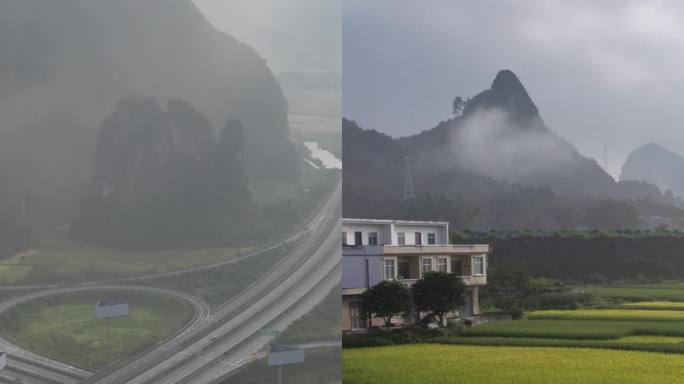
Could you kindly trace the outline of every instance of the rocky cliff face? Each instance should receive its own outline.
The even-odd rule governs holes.
[[[118,100],[130,94],[154,95],[161,99],[176,98],[188,101],[216,127],[221,127],[228,118],[238,118],[244,123],[245,161],[250,179],[273,178],[292,181],[298,177],[298,160],[288,136],[287,103],[265,60],[249,46],[213,28],[190,0],[0,0],[0,114],[4,122],[0,125],[0,141],[12,140],[13,162],[30,165],[28,188],[37,191],[37,198],[62,207],[61,212],[69,212],[79,191],[87,183],[92,171],[90,164],[96,141],[97,127]]]
[[[253,212],[243,159],[244,145],[242,123],[236,119],[229,119],[217,139],[209,120],[184,101],[171,98],[163,109],[154,98],[130,96],[119,101],[114,112],[104,120],[98,137],[94,175],[80,208],[80,213],[72,226],[73,232],[87,240],[125,248],[157,248],[218,245],[236,241],[249,230]]]

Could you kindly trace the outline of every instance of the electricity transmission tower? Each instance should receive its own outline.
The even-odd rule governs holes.
[[[415,193],[414,188],[412,172],[411,161],[409,157],[404,157],[404,164],[405,167],[404,172],[404,199],[407,200],[415,197]]]

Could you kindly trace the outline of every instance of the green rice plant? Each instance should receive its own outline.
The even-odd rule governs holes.
[[[633,301],[684,301],[684,285],[681,283],[668,283],[664,284],[629,285],[609,286],[583,286],[577,288],[596,296],[611,299],[621,299]]]
[[[343,350],[343,360],[344,384],[382,384],[386,383],[401,384],[452,384],[459,383],[482,384],[536,384],[559,383],[592,384],[596,383],[609,384],[638,383],[652,384],[681,382],[684,369],[684,357],[654,353],[570,348],[536,348],[530,347],[446,345],[424,344]],[[476,340],[480,338],[462,338]]]
[[[565,310],[545,310],[535,311],[529,314],[527,318],[532,319],[587,320],[627,321],[641,320],[646,321],[684,321],[684,311],[678,310],[640,310],[620,308],[614,309],[587,309]]]

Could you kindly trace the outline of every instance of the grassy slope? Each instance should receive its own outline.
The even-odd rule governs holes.
[[[279,340],[286,343],[291,343],[325,339],[336,339],[341,337],[341,317],[340,313],[341,303],[341,296],[340,289],[336,288],[320,303],[305,315],[290,325],[280,337]]]
[[[340,349],[322,349],[320,350],[309,350],[305,351],[305,363],[289,365],[283,367],[283,384],[332,384],[341,382],[340,355]],[[277,368],[268,366],[264,358],[250,365],[244,370],[224,382],[223,384],[272,384],[277,382]]]
[[[601,320],[560,320],[550,319],[548,320],[519,320],[511,322],[493,322],[468,329],[464,331],[464,335],[469,336],[523,337],[569,339],[586,339],[605,340],[634,335],[684,336],[684,321],[678,322],[644,321],[621,321],[617,322]]]
[[[586,286],[580,287],[589,293],[605,298],[616,299],[643,300],[648,301],[684,301],[684,286],[680,283],[668,283],[664,284],[632,285],[598,286]]]
[[[680,310],[652,310],[615,308],[613,309],[588,309],[566,310],[542,310],[533,312],[528,315],[528,319],[541,319],[594,320],[627,321],[639,320],[650,321],[675,321],[679,322],[684,321],[684,311]]]
[[[212,306],[222,304],[257,280],[280,260],[288,252],[292,249],[293,245],[288,244],[266,252],[255,257],[249,258],[236,263],[201,271],[187,273],[181,275],[147,280],[136,283],[182,291],[202,299]]]
[[[448,343],[479,345],[542,346],[555,346],[641,350],[680,353],[684,353],[684,307],[677,302],[627,303],[620,308],[602,309],[557,310],[538,311],[530,314],[528,320],[519,320],[511,322],[496,322],[482,325],[463,331],[462,336],[441,340]]]
[[[247,251],[249,248],[224,248],[200,250],[127,251],[117,250],[75,244],[70,247],[51,247],[35,249],[22,253],[2,262],[0,266],[0,284],[26,284],[109,279],[146,274],[166,272],[219,262],[233,258],[241,251]]]
[[[117,359],[148,347],[177,330],[189,321],[192,316],[192,310],[188,305],[170,297],[136,292],[84,292],[41,299],[18,306],[0,317],[0,331],[4,336],[33,351],[88,369],[99,368]],[[112,319],[110,325],[110,346],[106,346],[106,321],[94,320],[94,303],[101,298],[116,299],[128,302],[131,307],[129,317]]]
[[[684,369],[684,360],[679,356],[651,353],[582,349],[497,347],[430,345],[409,345],[405,346],[344,350],[343,355],[344,383],[349,384],[372,384],[389,383],[400,384],[419,383],[428,384],[447,383],[492,384],[507,383],[511,384],[562,383],[590,384],[597,383],[673,383],[681,381],[681,373]]]

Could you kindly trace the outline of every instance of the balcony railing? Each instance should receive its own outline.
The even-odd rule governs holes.
[[[466,275],[464,276],[459,276],[462,280],[465,285],[474,285],[476,280],[474,279],[477,277],[482,277],[486,278],[486,275],[478,276],[470,275]],[[406,279],[398,278],[397,281],[409,287],[419,280],[418,278],[410,278]]]

